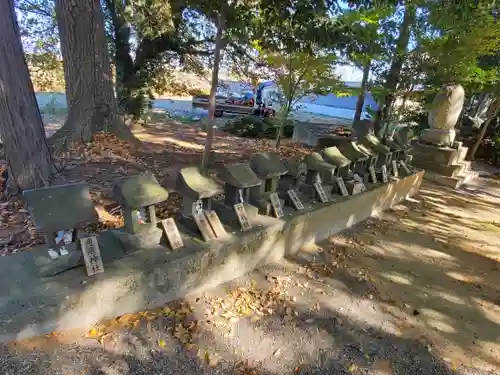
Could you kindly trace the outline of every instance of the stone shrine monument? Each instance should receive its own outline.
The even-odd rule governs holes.
[[[250,161],[250,166],[257,176],[262,180],[262,184],[250,188],[250,202],[258,208],[260,213],[267,215],[270,215],[272,211],[271,196],[277,192],[278,184],[281,176],[286,174],[288,171],[286,167],[277,154],[268,152],[261,152],[253,155]]]
[[[462,142],[455,142],[456,131],[455,127],[463,107],[464,101],[464,90],[461,85],[452,84],[444,86],[433,102],[428,118],[430,128],[425,130],[418,140],[412,143],[411,154],[413,158],[412,165],[426,170],[424,178],[428,179],[453,188],[458,188],[463,184],[475,178],[478,174],[470,170],[470,162],[464,160],[468,149],[462,146]]]
[[[35,263],[41,276],[51,276],[84,264],[79,239],[87,237],[82,228],[87,224],[98,222],[98,217],[91,199],[89,188],[85,183],[75,183],[38,189],[26,190],[22,193],[30,214],[35,222],[37,231],[44,235],[45,245],[39,249],[32,251]]]
[[[146,248],[152,248],[156,246],[161,246],[162,241],[163,231],[158,227],[155,205],[167,200],[169,195],[168,191],[161,186],[151,172],[145,172],[137,175],[122,178],[114,182],[113,195],[121,206],[122,211],[124,218],[124,228],[113,230],[113,234],[126,252],[137,251]]]
[[[187,228],[193,231],[199,230],[202,236],[205,241],[211,240],[215,238],[226,236],[226,232],[219,219],[216,213],[212,208],[212,200],[214,196],[223,193],[223,187],[212,178],[206,174],[198,167],[185,167],[180,170],[176,182],[176,191],[183,197],[182,215],[180,219],[181,223]]]

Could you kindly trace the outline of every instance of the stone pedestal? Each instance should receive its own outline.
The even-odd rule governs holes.
[[[455,143],[455,147],[443,147],[432,145],[428,145],[417,141],[412,143],[411,155],[413,156],[412,163],[414,167],[425,169],[424,178],[452,188],[456,189],[465,183],[469,182],[478,176],[478,173],[470,170],[470,162],[465,160],[468,148],[461,145],[461,143]]]
[[[423,132],[420,138],[420,142],[426,144],[446,146],[450,146],[453,145],[455,139],[456,133],[455,129],[441,130],[443,129],[427,129],[423,131]]]

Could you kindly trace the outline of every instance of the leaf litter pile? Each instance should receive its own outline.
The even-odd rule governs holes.
[[[327,295],[327,291],[323,289],[325,278],[334,276],[338,269],[346,267],[345,262],[353,256],[348,250],[341,247],[337,237],[331,239],[331,244],[320,251],[330,255],[328,262],[313,262],[294,268],[294,275],[283,276],[265,275],[265,281],[250,280],[244,284],[230,285],[222,296],[202,296],[189,301],[174,302],[160,308],[132,314],[126,314],[115,319],[110,319],[97,324],[88,331],[86,337],[97,341],[106,347],[113,346],[125,330],[131,334],[145,329],[151,337],[150,344],[154,350],[167,351],[179,345],[201,363],[209,367],[214,367],[239,359],[233,364],[236,374],[257,375],[257,364],[247,359],[235,349],[232,360],[219,352],[206,338],[211,335],[220,335],[225,338],[231,338],[235,333],[235,325],[244,320],[253,325],[265,324],[266,318],[272,317],[280,319],[283,324],[309,326],[315,321],[314,314],[320,311],[319,303],[310,304],[305,312],[304,307],[296,302],[307,290],[321,296]],[[368,280],[368,276],[356,274],[359,280]],[[277,347],[271,355],[279,356],[281,350]],[[302,368],[296,367],[296,373],[300,373]],[[341,325],[342,319],[336,319]]]
[[[164,307],[137,313],[123,315],[114,319],[108,319],[92,327],[84,336],[88,339],[94,340],[107,348],[111,348],[119,341],[121,336],[126,332],[133,334],[145,329],[154,341],[150,341],[153,350],[168,351],[179,345],[201,363],[209,367],[216,367],[224,361],[224,357],[212,346],[207,343],[206,337],[216,333],[228,337],[232,335],[234,324],[241,320],[246,319],[253,323],[272,315],[295,317],[299,314],[294,309],[294,298],[287,293],[288,287],[293,284],[289,277],[266,276],[268,287],[260,289],[253,280],[244,286],[231,286],[223,297],[209,297],[205,295],[191,302],[202,308],[195,308],[187,301],[171,303]],[[232,364],[236,374],[247,375],[257,375],[254,364],[245,359],[241,359]],[[279,355],[279,349],[272,354]],[[234,355],[242,354],[235,350]],[[48,336],[57,336],[56,332]]]

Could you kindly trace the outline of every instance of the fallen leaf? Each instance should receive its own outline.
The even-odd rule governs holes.
[[[97,336],[98,334],[98,330],[96,328],[92,328],[88,333],[89,336]]]
[[[164,339],[160,339],[159,341],[159,345],[162,349],[163,348],[166,346],[166,341]]]
[[[295,373],[297,374],[300,373],[301,369],[301,367],[297,367],[299,366],[295,367],[294,372]]]
[[[348,368],[348,371],[352,373],[358,369],[359,368],[358,365],[354,364],[350,364],[352,365]]]

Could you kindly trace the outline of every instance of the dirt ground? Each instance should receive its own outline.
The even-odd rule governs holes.
[[[481,178],[478,183],[458,192],[425,183],[419,195],[376,218],[369,219],[351,230],[301,252],[282,264],[266,266],[203,295],[191,297],[156,310],[122,316],[89,328],[88,332],[65,332],[2,346],[2,369],[8,374],[26,373],[39,374],[313,374],[445,374],[500,374],[500,251],[498,247],[500,231],[499,191],[500,181],[491,176]]]

